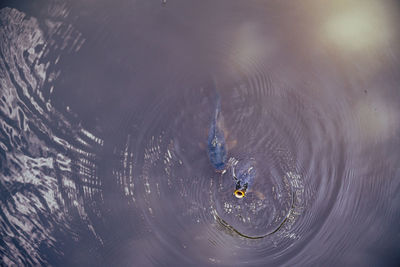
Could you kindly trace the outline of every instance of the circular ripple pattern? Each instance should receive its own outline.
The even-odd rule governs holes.
[[[308,222],[300,219],[305,209],[316,196],[305,190],[304,171],[298,168],[293,155],[298,154],[297,148],[307,142],[298,136],[309,127],[317,126],[299,124],[300,119],[293,121],[289,119],[299,114],[297,109],[304,109],[303,100],[293,91],[289,91],[285,97],[271,94],[249,104],[254,89],[247,82],[231,87],[221,86],[222,110],[227,131],[228,156],[239,160],[238,168],[243,160],[251,160],[257,171],[257,176],[246,197],[239,200],[233,196],[235,185],[230,168],[225,174],[216,173],[208,161],[206,150],[207,131],[213,111],[213,90],[208,86],[186,89],[181,102],[183,107],[167,110],[171,106],[167,97],[158,102],[156,111],[150,113],[146,121],[153,121],[155,126],[163,123],[163,115],[174,113],[174,120],[170,125],[161,127],[162,131],[158,136],[145,136],[152,131],[151,124],[147,124],[148,128],[143,128],[142,135],[144,139],[138,139],[137,143],[129,146],[140,148],[140,144],[147,143],[144,151],[136,150],[133,154],[144,155],[143,169],[137,175],[137,181],[143,189],[138,192],[144,192],[142,210],[153,229],[161,229],[159,236],[167,247],[171,236],[178,237],[185,233],[185,238],[178,243],[189,244],[191,239],[209,240],[218,250],[230,249],[232,254],[238,248],[248,250],[248,254],[253,254],[255,260],[251,261],[246,256],[246,261],[257,265],[267,261],[271,256],[287,249],[302,233],[292,229],[306,227]],[[220,258],[216,255],[210,258],[218,262],[242,263],[242,257],[239,252],[233,259]],[[180,225],[175,231],[169,227],[172,223]],[[324,196],[328,199],[336,197],[331,194]],[[256,244],[248,242],[259,238]],[[256,88],[265,91],[271,88]],[[202,233],[192,230],[200,228]],[[185,254],[178,253],[183,259]],[[159,112],[160,107],[165,112]],[[333,187],[341,186],[335,183]],[[285,123],[284,118],[289,118]],[[309,159],[308,164],[314,159]],[[250,250],[255,246],[256,250]],[[200,255],[202,262],[204,257]]]
[[[340,16],[316,3],[295,4],[222,1],[174,1],[163,3],[119,0],[110,6],[101,2],[60,4],[49,0],[46,7],[7,7],[0,9],[0,161],[0,258],[6,265],[181,266],[343,266],[359,265],[394,266],[398,263],[399,177],[399,105],[398,78],[393,74],[398,66],[397,39],[386,34],[368,34],[372,39],[350,44],[338,21],[345,18],[346,30],[366,23],[350,24],[346,14],[357,21],[363,19],[363,14],[374,14],[372,29],[391,29],[399,27],[389,23],[394,14],[385,11],[389,4],[356,4],[338,7],[331,3],[332,10],[341,10]],[[250,162],[257,174],[243,199],[237,199],[233,194],[236,187],[231,167],[223,173],[215,172],[207,157],[207,136],[215,104],[214,79],[221,98],[223,122],[230,162],[238,170]],[[322,12],[317,17],[308,10]]]

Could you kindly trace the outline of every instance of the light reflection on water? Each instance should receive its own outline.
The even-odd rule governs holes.
[[[13,6],[0,9],[1,25],[0,176],[1,260],[7,265],[119,265],[140,266],[185,264],[234,266],[297,265],[377,265],[394,266],[398,263],[399,177],[399,110],[397,32],[398,6],[391,2],[379,3],[353,1],[323,6],[315,1],[306,1],[300,6],[288,2],[274,3],[229,1],[205,2],[170,1],[161,3],[129,2],[122,1],[113,4],[89,3],[71,4],[47,3],[48,8],[34,6]],[[252,189],[245,198],[238,200],[233,196],[234,184],[229,171],[222,175],[214,171],[208,160],[206,150],[207,133],[213,109],[212,77],[217,77],[230,157],[240,160],[254,158],[257,174]]]

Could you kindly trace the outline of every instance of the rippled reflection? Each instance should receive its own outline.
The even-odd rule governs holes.
[[[0,206],[0,261],[6,265],[189,266],[321,266],[398,266],[399,176],[399,104],[398,5],[393,1],[339,1],[332,3],[281,1],[277,2],[243,1],[121,1],[105,2],[60,3],[56,1],[29,4],[9,3],[0,8],[0,118]],[[223,172],[216,172],[207,157],[207,137],[215,106],[215,92],[211,84],[217,78],[227,148],[228,168]],[[244,198],[234,197],[235,175],[250,166],[254,169],[254,179]]]

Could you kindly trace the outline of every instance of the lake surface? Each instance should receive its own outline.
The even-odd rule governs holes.
[[[291,266],[398,266],[400,262],[400,92],[399,5],[394,1],[335,1],[328,3],[317,1],[198,1],[178,0],[156,1],[6,1],[0,5],[0,265],[13,266]],[[215,86],[220,95],[228,157],[241,163],[250,159],[256,170],[255,180],[243,199],[235,198],[231,168],[224,173],[215,172],[207,156],[207,137],[215,106]]]

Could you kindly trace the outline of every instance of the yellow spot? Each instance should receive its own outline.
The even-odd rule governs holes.
[[[245,191],[239,190],[235,190],[234,194],[235,196],[235,197],[239,198],[243,198],[245,195]]]

